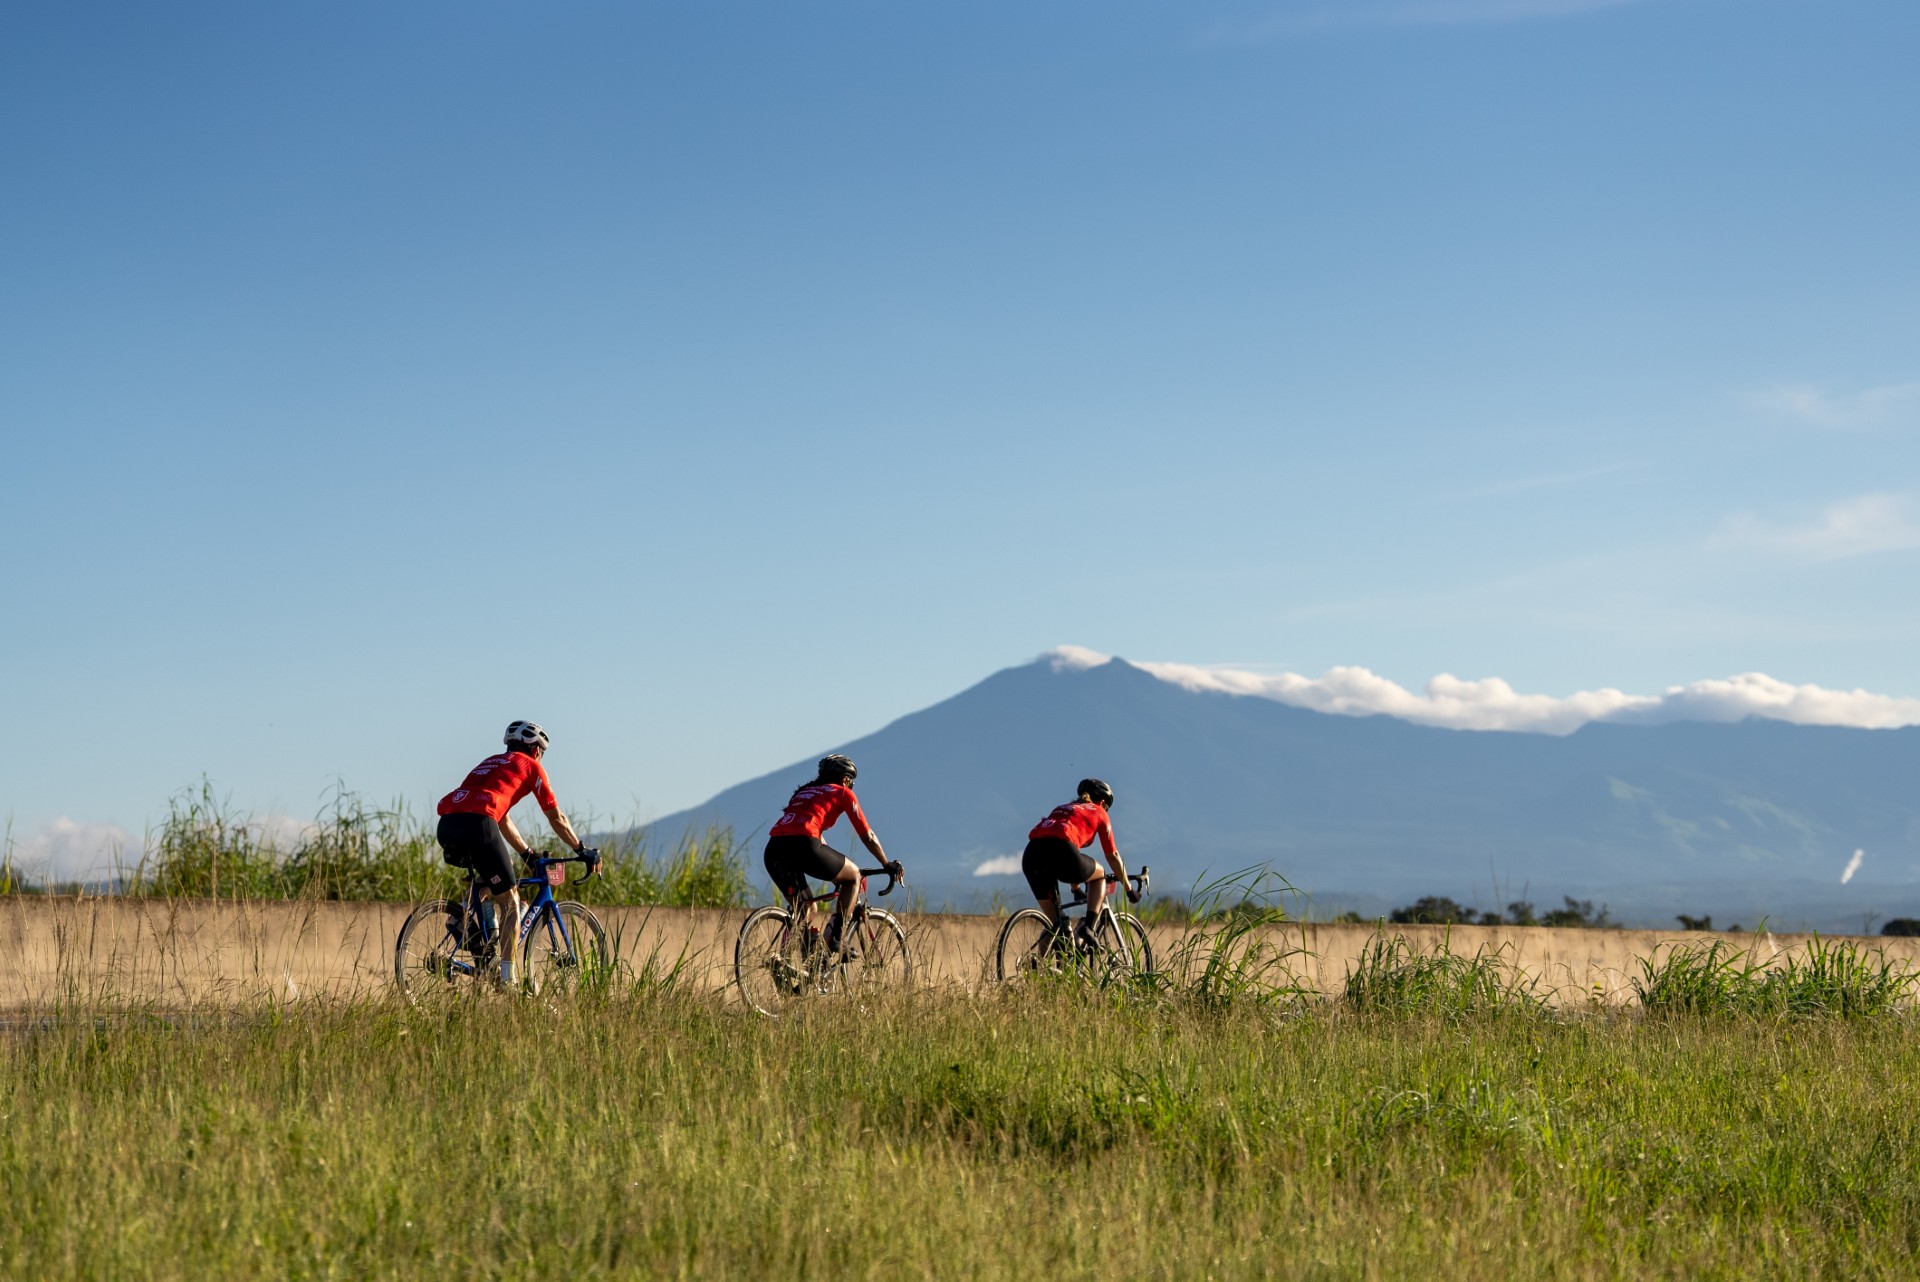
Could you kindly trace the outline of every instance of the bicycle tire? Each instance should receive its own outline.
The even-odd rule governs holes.
[[[560,901],[543,910],[522,939],[522,964],[537,991],[547,997],[605,988],[613,973],[613,959],[603,924],[587,906],[576,901]]]
[[[449,916],[461,911],[459,902],[442,899],[423,902],[411,911],[396,937],[394,961],[396,983],[410,1003],[465,998],[479,992],[488,978],[484,964],[463,946],[446,924]]]
[[[1115,912],[1110,925],[1103,926],[1100,938],[1110,954],[1109,971],[1112,978],[1151,979],[1156,973],[1155,960],[1151,942],[1144,924],[1131,913]],[[1117,929],[1118,939],[1113,938]]]
[[[1003,925],[996,942],[995,953],[996,979],[1003,983],[1019,982],[1049,974],[1057,974],[1068,968],[1069,959],[1062,956],[1055,945],[1053,925],[1044,913],[1033,907],[1014,913]]]
[[[736,983],[745,1002],[758,1013],[774,1018],[783,1014],[817,985],[817,963],[806,955],[804,932],[795,925],[792,914],[779,905],[766,905],[751,912],[741,926],[736,939],[734,970]]]
[[[869,908],[860,923],[851,930],[861,954],[856,960],[840,962],[837,971],[842,990],[850,994],[871,996],[908,991],[912,978],[912,961],[907,935],[899,920],[887,911]]]

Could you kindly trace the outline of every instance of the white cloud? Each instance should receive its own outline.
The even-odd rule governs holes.
[[[1908,410],[1920,417],[1920,381],[1876,387],[1850,393],[1834,392],[1809,383],[1781,384],[1750,394],[1747,400],[1758,408],[1816,426],[1838,428],[1873,426],[1901,417]]]
[[[1712,545],[1724,549],[1764,551],[1806,561],[1825,562],[1873,553],[1920,548],[1920,521],[1915,520],[1913,499],[1903,494],[1880,493],[1861,496],[1833,504],[1812,521],[1793,523],[1771,522],[1747,512],[1728,518],[1710,540]]]
[[[1864,851],[1860,849],[1856,849],[1842,874],[1841,881],[1842,885],[1848,884],[1863,863]]]
[[[978,877],[1016,875],[1022,872],[1022,862],[1020,856],[1005,856],[985,860],[974,869],[973,876]]]
[[[313,821],[273,812],[263,817],[249,817],[247,822],[261,844],[281,852],[294,852],[320,832],[320,828]]]
[[[1065,645],[1048,650],[1042,657],[1049,661],[1054,671],[1080,671],[1103,665],[1112,657],[1084,647]]]
[[[125,829],[110,823],[84,823],[62,816],[40,824],[25,835],[11,838],[9,856],[14,867],[31,878],[53,881],[90,880],[110,876],[118,864],[137,864],[141,846]]]
[[[1262,697],[1293,706],[1339,715],[1387,715],[1424,724],[1475,730],[1522,730],[1566,734],[1588,722],[1657,703],[1657,699],[1608,689],[1562,697],[1521,694],[1500,678],[1467,680],[1443,673],[1428,681],[1423,692],[1415,693],[1363,667],[1340,666],[1314,679],[1290,672],[1271,675],[1170,663],[1141,663],[1136,666],[1183,688]]]
[[[1417,693],[1362,667],[1335,667],[1316,679],[1289,672],[1259,673],[1234,668],[1140,661],[1131,665],[1188,690],[1270,699],[1283,704],[1336,715],[1385,715],[1420,724],[1456,729],[1568,734],[1595,720],[1649,724],[1677,721],[1733,722],[1752,716],[1800,724],[1883,729],[1920,724],[1920,698],[1901,698],[1861,690],[1843,691],[1812,685],[1794,685],[1757,672],[1672,686],[1657,695],[1635,695],[1609,687],[1562,696],[1520,693],[1500,678],[1466,679],[1441,673]]]
[[[1824,725],[1884,729],[1920,724],[1920,699],[1889,696],[1860,689],[1836,690],[1809,684],[1794,685],[1760,673],[1748,673],[1727,678],[1706,680],[1669,688],[1654,709],[1630,712],[1610,719],[1641,722],[1686,720],[1728,722],[1751,716],[1804,725]]]
[[[64,816],[42,822],[23,835],[16,833],[9,836],[8,856],[14,868],[32,880],[56,882],[103,880],[138,866],[145,850],[145,841],[113,823],[83,822]],[[259,844],[285,853],[296,850],[319,830],[313,822],[277,813],[245,819]]]

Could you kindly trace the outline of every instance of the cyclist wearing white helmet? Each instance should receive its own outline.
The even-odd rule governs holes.
[[[486,758],[469,773],[461,786],[439,800],[437,837],[447,864],[477,871],[499,911],[500,981],[513,984],[522,906],[512,862],[515,853],[527,858],[532,850],[510,819],[511,808],[531,793],[535,797],[555,835],[577,854],[582,852],[582,843],[564,812],[560,810],[547,773],[539,761],[549,747],[549,736],[538,724],[518,719],[508,726],[503,739],[507,752]]]

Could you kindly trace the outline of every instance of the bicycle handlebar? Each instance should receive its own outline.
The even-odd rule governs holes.
[[[1130,874],[1125,880],[1137,889],[1128,892],[1129,898],[1135,901],[1146,894],[1150,880],[1150,867],[1143,865],[1139,874]],[[1061,905],[1063,909],[1082,905],[1087,902],[1084,887],[1085,883],[1078,883],[1082,887],[1073,900]],[[1101,880],[1114,880],[1109,876],[1104,876]]]
[[[523,857],[537,875],[532,881],[544,877],[546,867],[554,864],[581,863],[586,866],[586,874],[581,881],[590,880],[601,867],[602,860],[598,849],[583,846],[578,853],[566,856],[555,856],[543,850],[531,850]]]
[[[906,881],[903,864],[897,860],[893,860],[881,867],[870,869],[857,869],[863,880],[868,877],[884,874],[889,878],[886,888],[877,893],[883,897],[891,894],[897,885],[905,885]]]

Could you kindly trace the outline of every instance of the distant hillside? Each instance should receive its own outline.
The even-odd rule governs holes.
[[[996,890],[1017,901],[1027,894],[1018,875],[974,876],[981,862],[1019,853],[1029,827],[1088,773],[1116,787],[1115,827],[1132,864],[1153,864],[1159,887],[1177,894],[1199,874],[1267,862],[1310,895],[1321,914],[1349,906],[1371,914],[1430,892],[1493,908],[1523,895],[1550,907],[1565,893],[1607,902],[1628,919],[1657,923],[1680,911],[1751,924],[1765,913],[1778,925],[1860,929],[1862,913],[1920,916],[1920,729],[1862,730],[1751,720],[1728,724],[1589,725],[1568,736],[1436,729],[1390,718],[1326,715],[1252,697],[1185,690],[1119,660],[1081,669],[1044,660],[999,672],[956,696],[837,748],[860,762],[859,794],[889,849],[910,862],[915,887],[934,903],[981,904]],[[810,760],[728,789],[697,808],[662,818],[651,827],[666,834],[717,820],[757,836],[813,768]],[[1867,853],[1849,885],[1839,879],[1856,848]],[[851,851],[844,824],[829,839]]]

